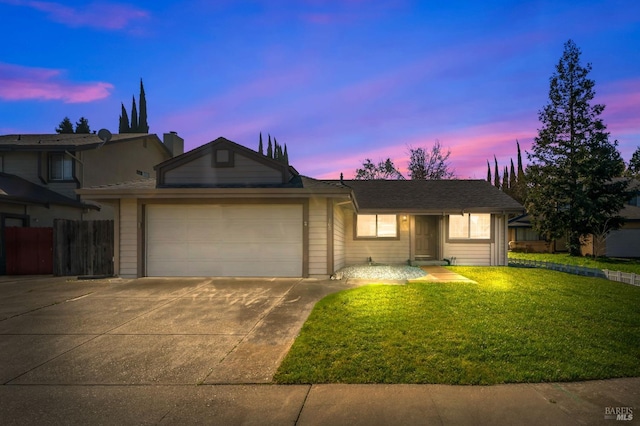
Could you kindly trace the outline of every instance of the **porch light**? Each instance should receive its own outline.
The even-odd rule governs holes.
[[[406,222],[408,218],[407,215],[402,215],[402,221],[405,222]]]

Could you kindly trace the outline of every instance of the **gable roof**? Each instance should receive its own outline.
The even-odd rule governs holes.
[[[47,206],[52,205],[59,205],[77,208],[87,208],[99,210],[98,206],[81,202],[65,196],[38,185],[12,174],[0,173],[0,202],[7,202],[25,204],[34,204]]]
[[[22,134],[0,135],[0,151],[42,151],[65,150],[71,150],[75,151],[82,150],[94,149],[103,144],[103,142],[96,133],[84,134],[59,134]],[[136,133],[124,133],[122,134],[113,134],[111,140],[105,144],[111,144],[149,138],[154,139],[170,154],[172,154],[156,134]]]
[[[454,213],[512,212],[516,213],[524,211],[523,206],[485,180],[344,180],[342,181],[325,181],[332,184],[351,188],[354,194],[358,212],[443,214]]]
[[[259,187],[263,186],[274,187],[301,187],[299,174],[293,167],[259,153],[227,139],[223,137],[218,137],[217,139],[185,153],[167,160],[155,166],[158,187],[168,186],[165,177],[167,172],[187,164],[203,156],[213,156],[216,150],[222,149],[226,149],[238,154],[277,172],[281,175],[280,181],[276,184],[271,183],[266,185],[254,184],[229,184],[225,185],[213,183],[204,183],[199,185],[193,184],[185,184],[184,187],[227,187],[231,186],[248,187]],[[181,185],[173,184],[169,186],[177,187]]]

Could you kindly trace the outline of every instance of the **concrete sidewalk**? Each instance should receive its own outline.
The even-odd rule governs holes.
[[[640,379],[616,379],[581,383],[480,386],[419,385],[263,385],[139,386],[45,386],[11,385],[0,386],[0,421],[3,425],[48,424],[132,425],[137,424],[295,425],[616,425],[616,419],[606,419],[607,409],[632,410],[633,420],[621,424],[638,424],[637,411],[640,406]]]

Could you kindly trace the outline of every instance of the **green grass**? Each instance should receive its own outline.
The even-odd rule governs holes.
[[[640,261],[636,260],[613,258],[600,258],[580,257],[570,256],[565,253],[556,253],[552,254],[546,253],[527,253],[509,252],[508,257],[512,259],[521,259],[543,261],[600,269],[605,269],[640,274]]]
[[[529,382],[564,381],[640,376],[640,288],[601,279],[576,276],[547,270],[500,267],[452,267],[451,269],[479,283],[413,283],[403,286],[371,285],[330,295],[317,304],[275,376],[277,383],[400,383],[488,384]]]

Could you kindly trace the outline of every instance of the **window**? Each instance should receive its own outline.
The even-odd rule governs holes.
[[[50,154],[49,159],[49,179],[59,181],[69,180],[73,180],[73,159],[63,153],[56,153],[54,154]]]
[[[462,239],[485,240],[491,238],[491,214],[470,214],[466,213],[462,215],[453,215],[449,216],[449,239]]]
[[[398,223],[396,215],[356,215],[356,238],[398,238]]]
[[[214,159],[213,157],[215,167],[233,167],[234,165],[233,161],[234,159],[233,155],[233,151],[226,149],[218,149],[214,151]]]
[[[536,231],[530,228],[515,228],[516,241],[538,241],[543,240]]]

